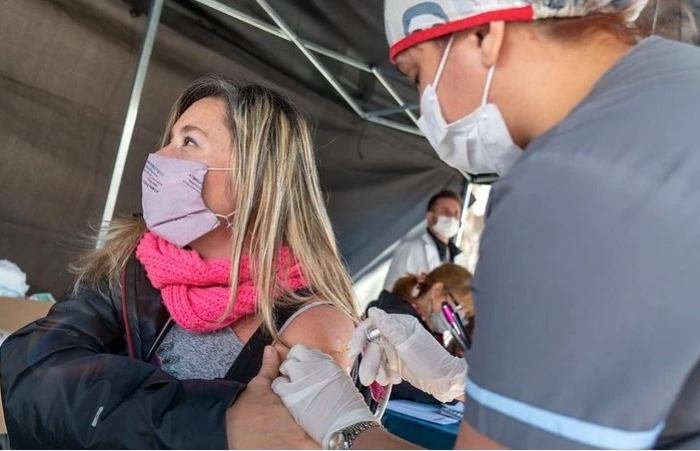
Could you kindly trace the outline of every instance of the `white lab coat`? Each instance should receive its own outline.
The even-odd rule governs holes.
[[[417,275],[430,272],[441,264],[438,250],[430,234],[427,231],[418,237],[400,243],[394,254],[384,285],[384,289],[391,291],[396,281],[400,278],[408,274],[413,274]]]

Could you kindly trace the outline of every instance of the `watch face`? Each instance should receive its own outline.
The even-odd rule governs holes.
[[[344,433],[339,431],[335,433],[330,437],[328,445],[328,450],[349,450],[349,444],[346,438]]]

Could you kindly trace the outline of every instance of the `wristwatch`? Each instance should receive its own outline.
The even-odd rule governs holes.
[[[335,432],[329,437],[328,445],[326,449],[331,450],[351,450],[355,440],[360,433],[374,427],[383,427],[378,421],[366,421],[364,422],[360,422]]]

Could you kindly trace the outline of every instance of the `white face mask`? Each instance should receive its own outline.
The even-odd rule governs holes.
[[[431,311],[429,315],[433,326],[433,332],[441,334],[446,332],[451,331],[450,325],[449,324],[442,313],[443,312],[439,312]]]
[[[421,115],[418,121],[418,126],[442,160],[454,168],[472,175],[497,173],[501,177],[513,166],[522,153],[521,149],[514,143],[498,107],[494,104],[486,103],[495,71],[495,65],[489,69],[481,106],[472,113],[448,125],[443,116],[436,92],[453,40],[453,35],[447,45],[433,83],[426,86],[420,99]]]
[[[455,236],[458,232],[460,224],[459,220],[455,218],[444,216],[437,216],[437,220],[436,224],[432,226],[432,230],[436,233],[442,236],[447,238],[451,238]]]

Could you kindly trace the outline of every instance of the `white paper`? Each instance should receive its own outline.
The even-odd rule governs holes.
[[[464,412],[464,402],[457,402],[454,404],[443,404],[440,409],[440,412],[446,416],[454,418],[461,420],[463,416]]]
[[[0,260],[0,296],[9,297],[24,297],[29,289],[29,285],[26,284],[26,274],[21,270],[19,266],[12,262],[7,260]]]
[[[445,425],[457,423],[460,420],[446,416],[440,413],[441,405],[434,405],[424,404],[403,400],[391,400],[388,404],[387,409],[399,413],[436,424]]]
[[[464,410],[464,403],[462,402],[457,402],[453,404],[444,404],[443,403],[442,408],[450,410],[452,412],[456,413],[463,414]]]

